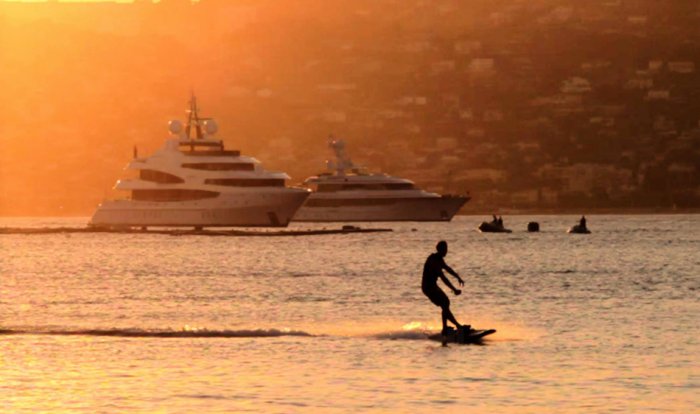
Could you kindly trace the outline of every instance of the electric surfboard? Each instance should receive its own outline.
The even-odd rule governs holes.
[[[495,329],[476,330],[472,329],[469,330],[448,328],[448,331],[443,335],[442,333],[432,334],[428,336],[429,339],[445,343],[469,344],[474,343],[480,343],[483,339],[483,338],[496,332]]]

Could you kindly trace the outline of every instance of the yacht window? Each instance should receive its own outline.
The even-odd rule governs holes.
[[[155,190],[132,190],[132,199],[140,201],[157,201],[161,202],[172,201],[183,201],[196,200],[216,197],[220,194],[217,192],[202,190],[174,189],[159,189]]]
[[[177,176],[159,171],[147,169],[141,169],[139,175],[140,179],[153,182],[160,183],[182,183],[185,181]]]
[[[384,184],[388,190],[404,190],[413,189],[414,185],[410,183],[389,183],[388,184]]]
[[[369,190],[384,190],[385,188],[384,184],[366,184],[364,187],[364,189]]]
[[[240,156],[240,151],[236,150],[192,150],[188,151],[182,150],[180,152],[185,155],[190,156],[197,156],[201,157],[208,156]]]
[[[226,186],[245,187],[285,187],[285,179],[250,179],[218,178],[216,179],[205,179],[205,184],[220,185]]]
[[[202,170],[215,171],[254,171],[254,163],[183,163],[181,167],[185,168]]]
[[[371,206],[388,205],[393,204],[403,199],[389,198],[343,199],[310,199],[307,200],[305,205],[311,207],[332,207],[355,206]]]
[[[320,192],[334,192],[338,191],[341,187],[340,185],[334,184],[318,184],[318,188],[317,191]]]
[[[342,190],[406,190],[414,188],[413,184],[409,183],[366,183],[362,184],[342,184]],[[324,190],[319,189],[320,192]]]
[[[358,190],[367,189],[367,185],[365,184],[344,184],[342,187],[343,190]]]

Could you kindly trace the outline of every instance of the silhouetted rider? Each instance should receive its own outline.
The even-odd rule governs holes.
[[[437,252],[430,255],[424,264],[422,282],[422,291],[430,300],[434,304],[442,309],[442,316],[443,336],[447,331],[447,320],[451,322],[458,328],[460,325],[450,310],[450,302],[446,294],[437,286],[437,279],[439,278],[457,295],[461,294],[461,290],[455,288],[443,273],[443,269],[456,278],[461,286],[465,284],[460,276],[444,262],[448,249],[446,241],[439,241],[436,246]],[[470,330],[470,325],[463,325],[465,329]]]

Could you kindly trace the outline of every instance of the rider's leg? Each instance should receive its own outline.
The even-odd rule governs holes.
[[[447,326],[447,322],[448,320],[453,323],[455,327],[459,327],[460,325],[457,321],[452,313],[449,308],[449,305],[442,307],[442,314],[443,328],[444,330]]]

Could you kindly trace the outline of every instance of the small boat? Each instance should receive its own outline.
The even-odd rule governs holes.
[[[478,230],[482,232],[507,233],[509,233],[513,232],[509,229],[506,229],[504,226],[499,224],[495,222],[483,222],[479,225]]]
[[[567,233],[578,234],[590,234],[591,232],[587,228],[582,226],[579,224],[580,225],[575,225],[568,229]]]

